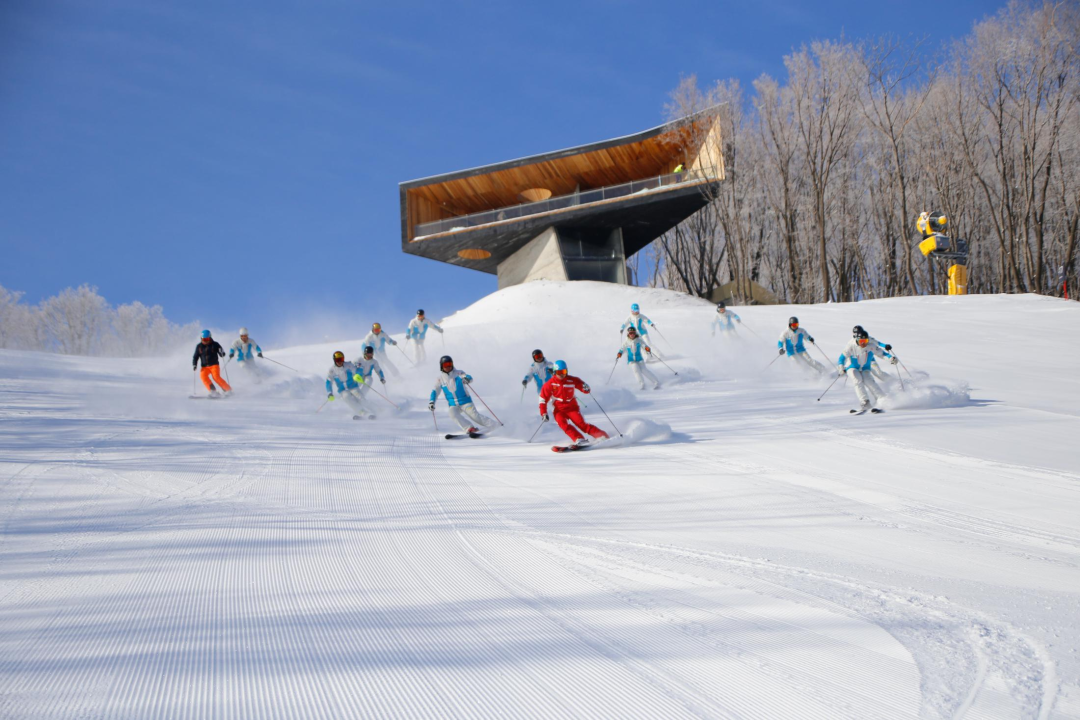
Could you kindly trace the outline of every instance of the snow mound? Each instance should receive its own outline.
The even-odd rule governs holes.
[[[887,409],[923,409],[960,407],[971,403],[970,390],[969,386],[965,383],[960,382],[952,384],[922,384],[916,385],[909,382],[903,391],[890,393],[881,404]]]
[[[662,442],[671,439],[673,434],[671,426],[666,423],[643,419],[633,419],[623,430],[624,444],[632,444],[654,442]]]

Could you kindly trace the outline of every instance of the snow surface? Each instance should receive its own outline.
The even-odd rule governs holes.
[[[378,420],[354,422],[340,401],[318,409],[332,350],[358,355],[358,341],[265,352],[303,373],[278,368],[259,386],[230,364],[235,397],[193,402],[188,356],[162,360],[108,360],[0,351],[0,718],[369,717],[1080,718],[1080,410],[1080,306],[1033,295],[909,298],[834,305],[735,308],[745,322],[738,337],[710,337],[711,304],[671,292],[600,284],[539,282],[503,290],[444,320],[447,334],[428,338],[429,365],[385,386],[400,411],[373,396]],[[886,415],[849,416],[854,394],[842,379],[817,403],[829,380],[809,379],[776,354],[775,340],[793,312],[833,360],[856,322],[893,346],[917,381],[889,395]],[[552,423],[527,444],[538,423],[534,392],[519,385],[534,346],[568,362],[596,391],[583,405],[590,420],[610,430],[602,406],[626,437],[591,452],[557,455],[548,447],[566,440]],[[440,400],[437,435],[425,403],[443,347],[476,381],[474,388],[507,425],[490,438],[444,441],[452,425]],[[639,392],[621,361],[609,386],[620,325],[635,300],[666,337],[652,339],[671,368],[652,363],[664,389]]]

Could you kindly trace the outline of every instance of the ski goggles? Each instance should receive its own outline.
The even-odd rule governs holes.
[[[211,337],[204,337],[200,339],[203,344],[208,344],[213,341]]]
[[[442,363],[441,368],[444,372],[449,372],[447,371],[453,370],[454,366],[452,362],[448,362],[446,363]]]
[[[381,324],[379,323],[374,323],[372,327],[372,330],[377,333],[377,332],[381,331]]]
[[[334,363],[339,366],[343,365],[345,360],[343,353],[335,353],[333,357]]]
[[[857,338],[856,341],[860,347],[864,347],[868,345],[869,343],[869,339],[867,338]]]
[[[537,353],[532,355],[532,357],[536,362],[540,362],[544,360],[545,356],[541,353]]]

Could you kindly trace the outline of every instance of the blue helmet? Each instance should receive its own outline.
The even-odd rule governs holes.
[[[563,372],[567,372],[567,365],[565,361],[561,360],[557,360],[554,364],[555,370],[556,373]]]
[[[636,302],[631,305],[631,311],[634,312],[639,312],[639,306]]]
[[[210,338],[211,334],[210,330],[206,329],[204,329],[201,333],[201,338]]]

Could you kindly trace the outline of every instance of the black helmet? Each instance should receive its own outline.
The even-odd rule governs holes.
[[[365,356],[374,354],[374,347],[369,345],[363,348],[363,355]]]
[[[865,329],[857,326],[857,330],[854,334],[855,339],[860,340],[868,340],[869,336]]]
[[[340,366],[344,364],[345,358],[344,353],[340,351],[335,351],[333,354],[333,360],[336,366]]]
[[[723,302],[718,302],[717,305],[717,311],[725,309],[725,303]]]
[[[864,333],[866,332],[861,325],[855,325],[852,330],[853,334],[853,337],[858,337],[860,333]]]
[[[544,360],[544,352],[540,349],[534,349],[531,354],[535,362],[539,362]]]
[[[636,335],[638,334],[638,330],[635,326],[631,325],[627,330],[627,334],[629,335],[632,333]]]
[[[416,314],[418,315],[416,316],[421,316],[425,315],[425,313],[423,309],[418,309]]]
[[[792,316],[789,319],[788,324],[789,328],[793,326],[797,326],[799,323],[798,317]]]
[[[452,357],[448,355],[445,355],[440,358],[439,364],[440,368],[443,372],[447,372],[454,369],[454,365]],[[449,368],[445,367],[449,364]]]

